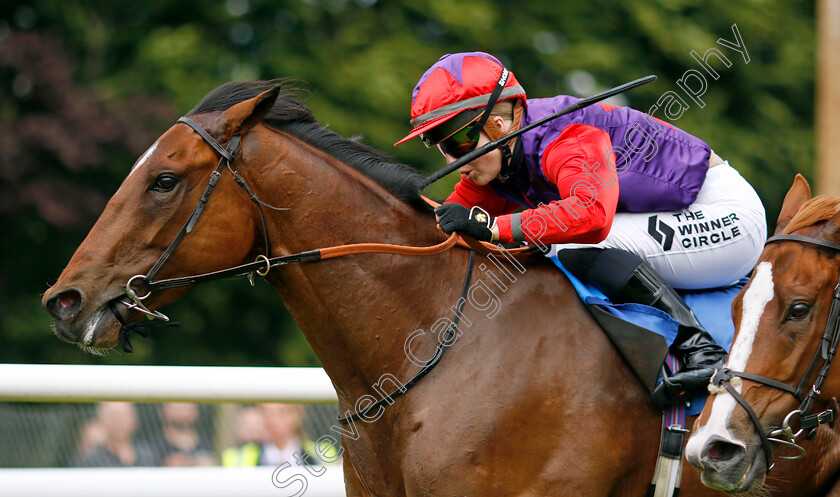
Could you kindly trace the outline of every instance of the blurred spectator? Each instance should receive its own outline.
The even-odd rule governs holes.
[[[239,410],[237,417],[235,429],[238,444],[254,443],[259,445],[267,440],[265,421],[262,411],[258,406],[245,406]]]
[[[160,411],[160,417],[162,424],[162,437],[158,440],[152,440],[150,444],[156,452],[157,465],[164,466],[207,466],[217,464],[211,445],[208,440],[201,436],[198,430],[197,424],[199,413],[197,404],[180,402],[161,404]]]
[[[260,460],[261,464],[276,466],[286,462],[293,463],[297,460],[301,460],[308,464],[315,464],[312,455],[304,451],[303,445],[305,438],[303,426],[304,405],[271,403],[269,404],[261,404],[260,408],[265,418],[267,441],[263,446]]]
[[[108,436],[107,432],[102,423],[97,419],[92,419],[81,428],[80,432],[77,450],[79,456],[85,456],[92,453],[107,442]]]
[[[79,452],[71,462],[71,466],[84,467],[154,466],[155,462],[153,454],[146,448],[138,445],[133,441],[133,436],[137,428],[137,416],[135,407],[132,403],[122,402],[104,402],[97,405],[97,417],[83,428],[79,443]]]
[[[247,466],[266,465],[277,466],[284,463],[303,465],[314,465],[322,463],[314,454],[314,443],[308,439],[303,428],[304,405],[271,403],[259,405],[257,408],[249,407],[240,410],[237,422],[237,435],[240,446],[223,450],[222,460],[223,466]]]
[[[222,466],[233,467],[244,467],[257,466],[259,462],[262,444],[267,440],[264,417],[260,408],[255,406],[243,406],[237,412],[234,429],[237,446],[224,449],[221,456]]]

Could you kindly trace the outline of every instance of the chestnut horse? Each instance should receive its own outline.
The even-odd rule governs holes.
[[[403,395],[343,430],[343,462],[348,496],[643,496],[649,486],[657,454],[662,414],[648,402],[648,395],[555,266],[542,258],[523,269],[478,255],[457,337],[437,367]],[[172,127],[139,159],[57,281],[43,296],[43,305],[54,317],[58,337],[97,350],[118,344],[120,324],[115,314],[130,322],[143,316],[127,297],[126,282],[155,266],[160,278],[174,278],[220,270],[255,260],[269,245],[272,258],[342,244],[381,242],[406,246],[433,246],[445,239],[418,193],[423,177],[406,166],[391,164],[378,152],[322,128],[303,105],[264,82],[226,84],[207,95],[190,114],[199,129],[180,122]],[[404,381],[418,372],[417,358],[429,358],[439,343],[440,322],[448,323],[461,295],[470,252],[455,248],[432,256],[359,254],[274,268],[266,275],[302,329],[337,390],[340,413],[350,413],[371,405],[397,381]],[[242,136],[231,166],[250,187],[254,197],[217,163],[224,151],[213,148],[197,129],[223,144]],[[681,495],[703,496],[719,494],[701,485],[696,472],[689,467],[683,474]],[[179,298],[186,288],[153,291],[142,303],[151,312]],[[181,239],[181,233],[213,175],[219,180],[201,216]],[[797,495],[798,482],[813,459],[791,466],[787,495]],[[160,256],[177,236],[181,243],[165,259]],[[289,209],[278,213],[262,207],[268,204]],[[141,276],[136,292],[143,295]]]
[[[700,469],[703,482],[711,487],[731,492],[740,492],[760,488],[772,463],[773,453],[778,451],[781,458],[800,456],[803,450],[820,455],[804,493],[834,481],[840,461],[840,450],[835,431],[823,425],[838,414],[835,398],[840,396],[840,374],[828,371],[840,338],[837,315],[840,310],[840,282],[838,278],[838,260],[840,249],[840,199],[821,196],[812,199],[809,186],[801,174],[797,176],[785,199],[774,236],[769,239],[749,283],[734,300],[732,308],[737,333],[726,366],[713,380],[712,392],[718,393],[708,402],[695,425],[695,431],[687,445],[687,459]],[[815,439],[800,446],[801,440],[812,433]]]

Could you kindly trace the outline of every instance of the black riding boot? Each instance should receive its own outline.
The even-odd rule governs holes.
[[[678,334],[669,350],[682,359],[685,365],[683,369],[655,387],[651,400],[660,407],[673,400],[685,402],[697,393],[705,390],[715,370],[721,368],[726,358],[725,350],[717,345],[682,299],[651,265],[633,253],[618,249],[583,248],[558,251],[557,255],[566,268],[584,281],[596,287],[616,303],[633,302],[652,306],[669,314],[679,323]]]
[[[664,311],[678,321],[679,326],[676,338],[669,349],[684,362],[684,367],[657,386],[651,396],[652,401],[657,405],[662,406],[671,401],[685,402],[698,393],[705,391],[713,374],[723,366],[727,355],[726,351],[718,345],[698,321],[694,314],[684,301],[647,262],[643,261],[633,272],[630,278],[621,289],[621,293],[631,301],[648,305]]]

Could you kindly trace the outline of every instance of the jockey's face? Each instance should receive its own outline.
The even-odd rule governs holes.
[[[502,162],[502,156],[501,152],[498,148],[482,156],[459,168],[462,178],[468,179],[480,186],[484,186],[494,179],[498,178],[501,170]],[[510,127],[510,122],[494,115],[491,119],[498,125],[500,129],[506,129]],[[479,140],[476,148],[479,148],[491,141],[487,135],[482,131],[479,135]],[[443,153],[448,165],[457,159],[450,155]]]

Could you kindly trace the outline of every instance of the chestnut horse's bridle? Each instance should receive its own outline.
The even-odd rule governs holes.
[[[808,368],[796,387],[771,378],[744,372],[733,371],[727,368],[717,371],[710,382],[710,390],[713,394],[727,392],[743,407],[749,416],[760,438],[765,453],[768,473],[773,466],[771,442],[797,449],[801,452],[794,456],[779,456],[780,459],[798,459],[805,455],[805,449],[796,444],[796,439],[804,435],[806,440],[812,438],[820,425],[833,423],[839,409],[835,400],[828,410],[814,414],[808,414],[814,401],[826,379],[829,368],[836,353],[840,339],[840,280],[838,276],[838,281],[834,289],[829,314],[820,344]],[[800,407],[790,413],[785,417],[781,427],[766,434],[757,416],[748,403],[730,383],[736,377],[741,378],[779,389],[792,395],[801,402]],[[840,243],[807,236],[789,234],[774,236],[768,239],[765,244],[787,241],[791,241],[816,245],[840,253]],[[809,389],[807,382],[817,369],[819,361],[823,361],[816,378]],[[795,433],[790,424],[795,415],[800,418],[799,428]]]

